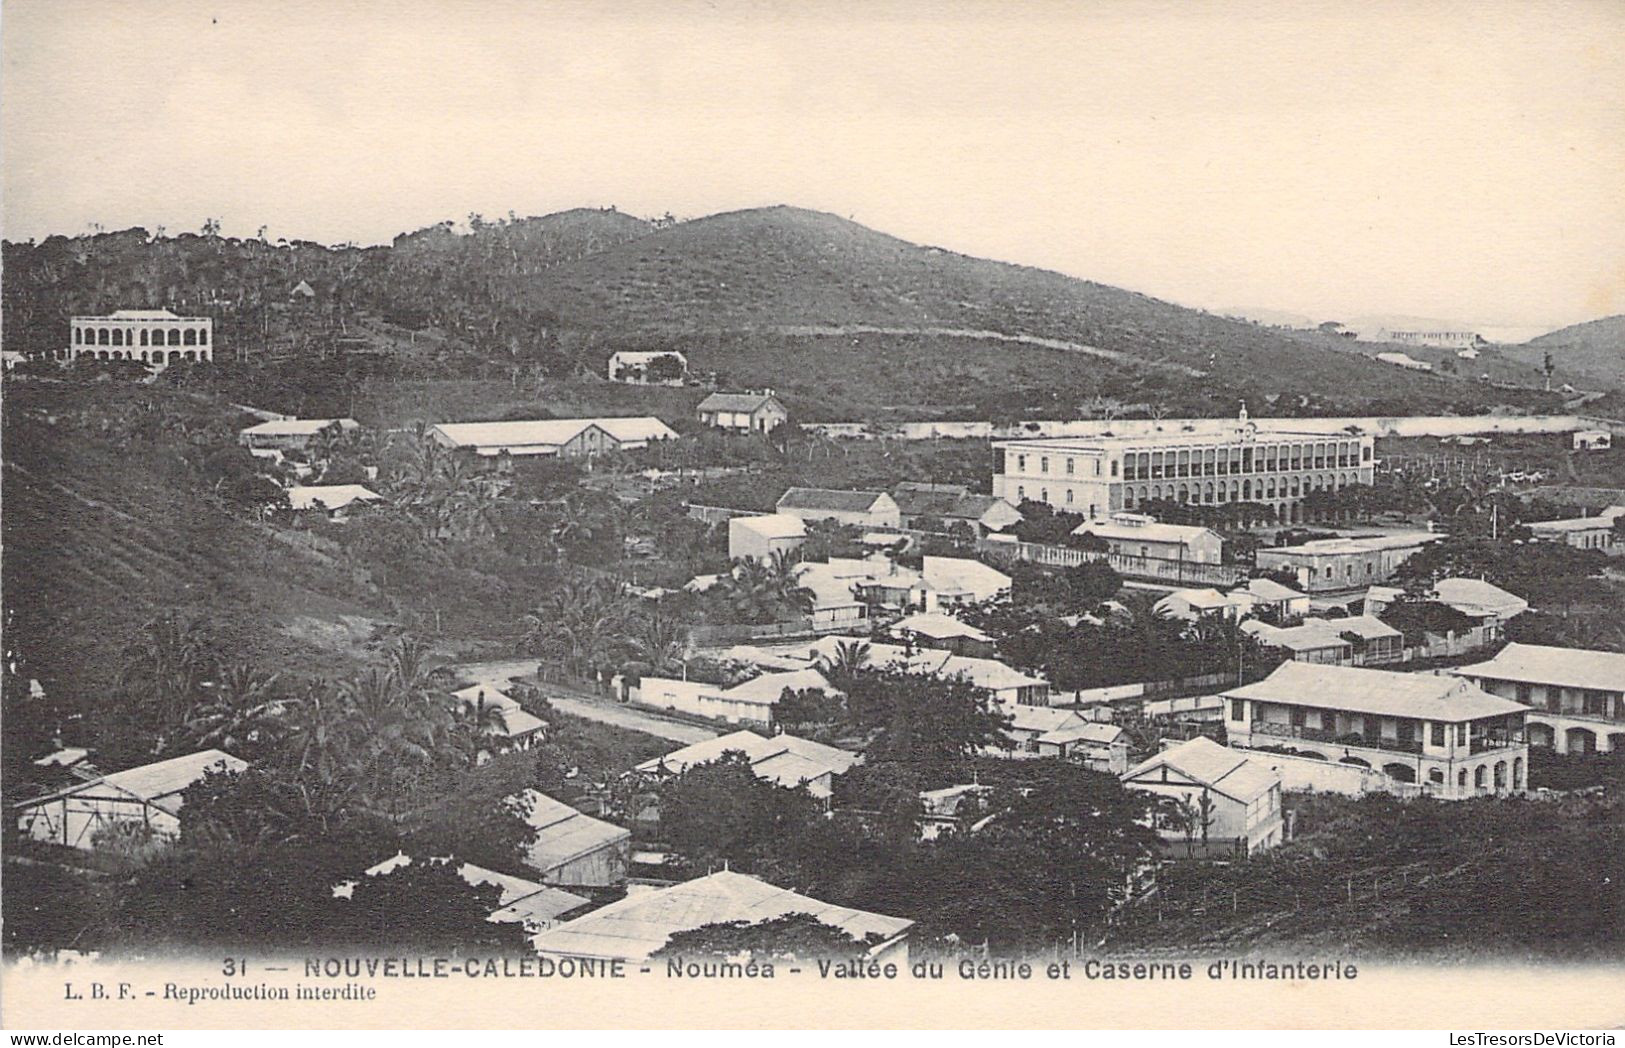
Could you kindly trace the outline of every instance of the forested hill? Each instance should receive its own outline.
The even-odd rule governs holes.
[[[861,337],[866,359],[891,358],[913,373],[998,356],[1067,371],[1068,395],[1191,401],[1186,410],[1234,410],[1235,397],[1276,393],[1316,396],[1350,407],[1476,410],[1506,401],[1532,407],[1534,399],[1454,377],[1407,372],[1346,352],[1323,333],[1274,331],[1053,272],[979,259],[899,240],[827,213],[775,206],[686,221],[640,219],[612,210],[573,210],[536,218],[470,219],[465,233],[444,222],[372,248],[132,230],[4,246],[6,348],[42,353],[65,345],[68,315],[144,307],[215,316],[222,346],[263,353],[288,340],[287,292],[302,279],[318,293],[301,321],[308,336],[312,310],[330,334],[359,335],[386,351],[404,333],[421,353],[429,345],[444,377],[465,377],[480,366],[526,364],[545,371],[602,371],[602,358],[615,348],[684,348],[702,369],[732,369],[748,380],[755,364],[782,376],[788,361],[813,384],[851,378],[851,347]],[[910,404],[907,390],[874,387],[870,386],[878,404]],[[1009,387],[1006,363],[971,385]],[[1054,362],[1056,353],[1082,357],[1089,367]]]

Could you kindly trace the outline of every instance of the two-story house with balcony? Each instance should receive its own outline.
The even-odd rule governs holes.
[[[1526,706],[1488,693],[1462,678],[1288,661],[1263,681],[1226,691],[1226,730],[1232,747],[1268,750],[1380,770],[1398,784],[1414,784],[1420,792],[1443,799],[1459,799],[1488,794],[1521,794],[1527,787],[1528,747],[1525,735]]]
[[[1486,662],[1460,667],[1450,671],[1490,693],[1528,706],[1528,732],[1531,745],[1551,747],[1559,753],[1615,752],[1625,746],[1625,654],[1601,651],[1512,643]]]

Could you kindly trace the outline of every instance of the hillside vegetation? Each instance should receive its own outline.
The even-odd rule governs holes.
[[[1545,356],[1549,351],[1554,367],[1554,380],[1586,388],[1588,384],[1604,389],[1625,391],[1625,313],[1567,327],[1543,335],[1521,345],[1501,347],[1506,355],[1537,368],[1543,365]]]
[[[536,396],[563,380],[602,375],[608,354],[618,349],[681,348],[699,375],[715,372],[722,385],[773,385],[802,418],[986,416],[1007,412],[1075,415],[1095,396],[1196,414],[1230,414],[1245,396],[1256,412],[1321,411],[1471,411],[1555,406],[1556,398],[1451,376],[1410,373],[1363,358],[1320,332],[1283,332],[1213,316],[1105,285],[908,243],[825,213],[778,206],[680,222],[643,220],[611,210],[575,210],[535,218],[469,219],[467,234],[444,222],[373,248],[131,230],[5,246],[5,346],[41,355],[67,345],[67,316],[146,306],[215,317],[221,357],[237,362],[241,397],[258,405],[308,413],[327,397],[361,416],[392,381],[505,381]],[[289,302],[288,291],[302,279],[316,290],[315,302]],[[308,374],[313,359],[344,358],[317,381]]]
[[[199,619],[244,656],[331,674],[359,653],[384,609],[371,586],[338,563],[336,553],[317,542],[278,541],[276,532],[229,513],[208,491],[206,459],[234,440],[226,414],[184,397],[102,386],[93,399],[69,388],[33,383],[7,386],[4,425],[3,577],[9,650],[25,650],[65,694],[109,687],[124,646],[151,619],[166,612]]]

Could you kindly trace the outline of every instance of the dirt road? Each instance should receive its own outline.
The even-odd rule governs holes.
[[[719,735],[718,731],[663,717],[652,712],[620,704],[604,698],[588,696],[558,684],[544,683],[539,686],[550,703],[561,712],[615,726],[639,731],[685,745],[701,742]],[[448,667],[460,676],[476,684],[501,690],[508,688],[513,677],[528,677],[535,673],[537,662],[533,659],[458,664]]]

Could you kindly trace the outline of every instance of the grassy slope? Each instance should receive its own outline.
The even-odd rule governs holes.
[[[329,675],[349,668],[371,620],[383,614],[375,596],[317,551],[278,543],[269,532],[224,514],[195,491],[193,476],[168,447],[134,444],[122,449],[43,420],[45,411],[62,411],[64,390],[36,383],[9,383],[6,390],[3,540],[6,607],[33,612],[17,622],[17,644],[40,669],[54,674],[64,687],[80,689],[105,687],[116,674],[122,649],[157,612],[173,609],[202,617],[228,650],[280,670],[297,667]]]
[[[1534,368],[1542,366],[1546,352],[1551,351],[1555,370],[1554,380],[1586,388],[1588,383],[1599,388],[1625,391],[1625,313],[1560,329],[1517,346],[1500,347],[1505,354]]]

